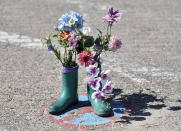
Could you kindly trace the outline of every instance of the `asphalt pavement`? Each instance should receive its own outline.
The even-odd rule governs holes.
[[[106,31],[106,25],[101,20],[107,13],[108,8],[113,7],[123,13],[121,20],[113,26],[113,35],[120,37],[123,44],[121,49],[116,52],[112,52],[108,54],[103,54],[103,59],[104,63],[103,68],[112,70],[110,74],[117,98],[121,99],[126,104],[131,106],[131,112],[125,115],[112,126],[104,128],[95,128],[95,130],[122,130],[131,131],[135,130],[154,131],[181,131],[181,36],[181,0],[175,0],[119,0],[50,0],[0,0],[0,94],[0,130],[5,131],[15,130],[22,131],[28,130],[32,131],[43,130],[71,130],[51,121],[47,119],[46,114],[42,115],[40,112],[43,104],[55,97],[59,94],[61,86],[61,81],[60,62],[57,61],[54,55],[47,51],[47,49],[41,45],[39,39],[46,36],[50,33],[54,32],[54,26],[56,26],[61,15],[72,10],[81,14],[85,20],[85,26],[91,27],[91,34],[96,37],[97,33],[96,28]],[[86,93],[85,70],[82,66],[79,71],[79,93]]]

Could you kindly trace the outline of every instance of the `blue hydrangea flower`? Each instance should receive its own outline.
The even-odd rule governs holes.
[[[65,14],[59,19],[61,21],[58,23],[58,27],[60,30],[64,30],[72,32],[72,31],[76,29],[79,30],[83,27],[83,21],[84,21],[81,16],[77,13],[73,11],[70,11],[70,14],[67,13]]]
[[[68,24],[70,17],[68,13],[67,13],[63,15],[62,16],[59,20],[60,20],[60,23],[58,23],[58,28],[62,30],[66,30],[71,32],[72,31],[72,27],[70,26],[68,26]]]
[[[79,31],[83,26],[83,21],[84,21],[81,16],[77,13],[73,11],[71,11],[70,14],[72,19],[73,19],[75,25],[75,29],[76,27]]]

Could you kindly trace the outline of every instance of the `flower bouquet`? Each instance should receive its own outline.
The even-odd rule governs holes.
[[[113,90],[111,86],[111,82],[108,76],[109,70],[105,71],[102,70],[101,65],[102,64],[101,53],[107,51],[115,51],[120,48],[122,44],[120,40],[116,37],[112,35],[111,30],[113,25],[120,19],[121,15],[118,10],[114,11],[113,8],[109,8],[108,14],[102,20],[107,23],[107,30],[106,34],[102,34],[104,33],[98,29],[98,34],[97,38],[93,38],[93,37],[89,35],[90,29],[82,26],[84,21],[82,17],[77,13],[73,11],[65,14],[59,19],[60,21],[55,29],[57,32],[56,34],[52,34],[48,37],[42,39],[42,43],[47,44],[48,50],[53,52],[62,65],[61,69],[62,75],[62,90],[57,100],[50,105],[48,107],[49,112],[53,114],[59,113],[64,111],[68,108],[78,103],[77,87],[78,83],[78,65],[85,66],[86,68],[88,79],[87,84],[88,98],[90,102],[93,107],[96,114],[100,116],[106,116],[110,115],[111,108],[109,104],[105,101],[104,97],[107,93],[111,93]],[[58,42],[58,44],[52,44],[52,39],[55,38]]]

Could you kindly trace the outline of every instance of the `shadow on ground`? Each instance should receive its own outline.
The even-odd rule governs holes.
[[[172,106],[171,108],[170,106],[168,110],[175,111],[181,110],[181,106]]]
[[[158,110],[163,108],[166,107],[163,99],[158,99],[155,95],[151,94],[144,93],[142,92],[138,92],[140,93],[135,93],[128,95],[122,95],[122,98],[120,99],[124,105],[125,105],[128,110],[129,108],[128,115],[129,116],[123,116],[120,122],[119,120],[118,122],[127,123],[131,123],[131,121],[142,121],[146,119],[145,117],[147,116],[151,116],[151,113],[145,110],[148,109],[153,109]],[[150,104],[151,102],[154,103],[158,103],[156,104]]]
[[[181,103],[181,100],[176,101],[179,102]]]

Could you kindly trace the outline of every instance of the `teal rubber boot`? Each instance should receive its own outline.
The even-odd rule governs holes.
[[[77,104],[78,102],[78,96],[77,92],[78,84],[78,65],[77,67],[71,68],[61,67],[62,77],[62,89],[60,94],[57,100],[50,105],[49,104],[48,109],[49,113],[54,114],[61,113],[63,112],[70,107],[71,107]]]
[[[100,116],[110,116],[111,112],[111,108],[109,103],[105,101],[105,100],[102,96],[101,99],[93,99],[92,96],[92,94],[96,91],[94,90],[87,84],[87,87],[88,99],[92,106],[93,106],[94,110],[95,113]]]

